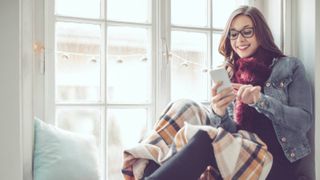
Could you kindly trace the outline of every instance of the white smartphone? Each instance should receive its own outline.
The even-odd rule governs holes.
[[[212,69],[209,71],[211,78],[212,79],[214,83],[216,83],[220,81],[224,82],[223,83],[222,86],[220,86],[217,90],[218,93],[224,89],[230,87],[231,87],[231,82],[228,76],[228,74],[225,68],[224,67]]]

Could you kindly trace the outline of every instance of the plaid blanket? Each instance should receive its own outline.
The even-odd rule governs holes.
[[[141,179],[145,169],[150,159],[161,165],[178,152],[187,144],[189,139],[200,129],[207,132],[211,139],[213,139],[212,144],[217,164],[218,173],[216,179],[219,175],[224,179],[265,179],[271,168],[272,164],[272,156],[267,150],[267,146],[254,134],[246,131],[242,131],[232,134],[223,129],[205,125],[210,117],[210,112],[206,107],[188,100],[181,100],[170,104],[166,109],[158,122],[156,123],[153,131],[137,145],[129,149],[124,150],[123,159],[123,164],[122,173],[125,180]]]

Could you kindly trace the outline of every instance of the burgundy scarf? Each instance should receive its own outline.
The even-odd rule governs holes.
[[[253,56],[248,58],[241,58],[235,61],[234,77],[232,78],[232,82],[243,84],[250,84],[254,86],[258,85],[263,87],[266,81],[271,74],[271,70],[270,66],[274,57],[278,57],[274,53],[270,53],[262,48],[259,48]],[[242,129],[250,131],[254,130],[253,129],[253,123],[255,119],[261,117],[259,113],[257,112],[255,108],[249,106],[237,100],[236,101],[234,114],[235,120],[238,126],[238,129]]]

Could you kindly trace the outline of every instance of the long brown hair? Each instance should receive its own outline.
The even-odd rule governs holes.
[[[226,68],[229,72],[229,76],[232,77],[233,75],[233,67],[235,60],[239,58],[239,57],[233,50],[231,46],[230,39],[229,40],[228,35],[230,28],[231,24],[234,18],[240,15],[245,15],[251,18],[252,21],[255,29],[255,35],[257,40],[260,45],[259,48],[262,48],[267,51],[279,57],[284,56],[282,52],[276,45],[270,29],[263,15],[257,8],[249,6],[242,6],[237,9],[233,11],[228,20],[219,44],[219,53],[223,55],[225,57],[226,63]]]

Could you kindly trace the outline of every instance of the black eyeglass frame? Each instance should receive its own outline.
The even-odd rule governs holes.
[[[247,38],[251,38],[255,33],[255,28],[253,27],[246,27],[244,28],[239,31],[232,29],[233,30],[229,30],[228,34],[228,38],[231,40],[236,40],[238,37],[240,33],[242,36],[242,37]],[[247,30],[250,29],[252,30],[252,34],[248,35],[245,34],[245,30]],[[235,32],[237,33],[235,37],[231,37],[231,31]]]

